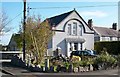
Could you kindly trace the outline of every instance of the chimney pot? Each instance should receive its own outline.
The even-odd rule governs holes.
[[[88,21],[88,25],[92,30],[93,23],[92,19],[89,19]]]
[[[117,23],[113,23],[112,28],[112,29],[117,30]]]

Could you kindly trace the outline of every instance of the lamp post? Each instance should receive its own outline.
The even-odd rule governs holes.
[[[23,22],[23,59],[25,62],[25,31],[26,25],[25,27],[26,23],[26,0],[24,0],[24,6],[23,10],[24,8],[23,13],[23,19],[24,17]]]

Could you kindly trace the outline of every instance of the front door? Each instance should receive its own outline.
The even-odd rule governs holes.
[[[78,50],[78,43],[74,43],[74,49],[75,51]]]

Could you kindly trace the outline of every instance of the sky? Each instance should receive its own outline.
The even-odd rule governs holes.
[[[88,19],[92,19],[93,20],[93,24],[94,26],[107,27],[109,28],[112,27],[112,23],[118,23],[118,0],[113,0],[115,1],[110,0],[110,1],[107,0],[103,2],[99,2],[98,0],[91,0],[91,2],[86,0],[82,1],[74,0],[76,1],[65,0],[63,0],[67,2],[63,2],[62,0],[61,1],[60,3],[59,0],[57,1],[59,2],[51,0],[51,3],[50,0],[43,0],[45,1],[41,0],[38,1],[34,0],[29,0],[29,2],[27,2],[27,7],[29,6],[31,8],[37,8],[35,9],[30,9],[29,12],[29,16],[34,14],[35,15],[40,15],[41,19],[42,20],[43,20],[50,17],[61,14],[67,12],[68,12],[74,9],[75,8],[76,10],[82,17],[87,23]],[[13,33],[17,33],[19,30],[19,25],[21,25],[21,21],[23,20],[23,2],[18,0],[4,0],[4,1],[2,0],[2,6],[0,2],[0,4],[2,8],[2,9],[6,14],[8,17],[10,21],[11,22],[7,25],[13,28],[12,29],[9,33],[11,34]],[[27,14],[28,16],[28,11]]]
[[[112,24],[113,23],[117,23],[118,21],[118,5],[117,7],[118,3],[116,2],[28,2],[27,5],[28,6],[31,8],[37,8],[35,9],[30,9],[29,11],[29,15],[34,15],[32,14],[39,15],[40,15],[41,19],[42,20],[43,20],[50,17],[61,14],[67,12],[68,12],[74,9],[75,8],[77,12],[81,15],[86,22],[89,20],[87,19],[92,19],[93,21],[94,26],[99,26],[108,27],[110,28]],[[19,28],[20,23],[21,25],[21,21],[23,18],[23,2],[2,2],[2,8],[6,13],[7,17],[8,15],[9,20],[13,20],[8,24],[13,28],[11,31],[11,33],[15,33],[18,32]],[[60,7],[58,8],[48,8],[50,7]],[[88,7],[90,6],[95,6],[93,7]],[[108,5],[109,6],[104,6],[104,5]],[[61,7],[63,8],[60,8]]]

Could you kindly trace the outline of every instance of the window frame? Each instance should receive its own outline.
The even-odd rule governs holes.
[[[77,22],[73,22],[73,26],[72,35],[77,35]]]
[[[80,26],[79,35],[82,36],[82,29],[83,25],[81,24],[80,23],[79,28]]]
[[[72,25],[70,24],[68,24],[68,29],[67,34],[70,35],[73,33],[71,32],[72,30]]]

